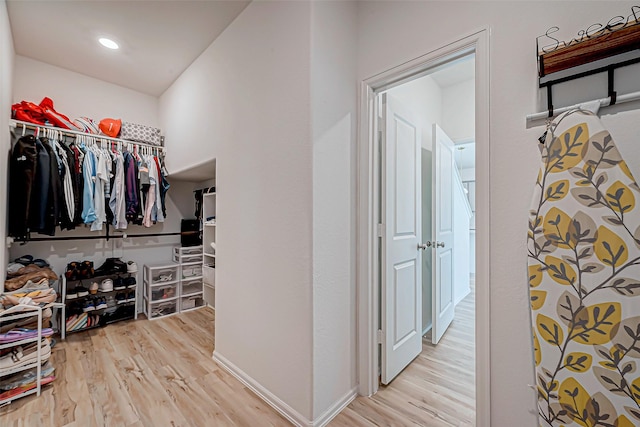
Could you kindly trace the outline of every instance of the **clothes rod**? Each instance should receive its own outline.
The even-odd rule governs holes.
[[[640,100],[640,92],[635,92],[631,93],[617,96],[616,99],[615,105],[623,103],[635,101]],[[547,111],[526,115],[526,121],[528,122],[541,120],[549,118],[549,112]],[[552,112],[554,117],[569,110],[574,109],[584,104],[588,104],[590,102],[585,102],[576,105],[554,109]],[[611,105],[611,99],[612,98],[608,97],[597,100],[600,104],[600,107],[606,107]]]
[[[40,238],[40,237],[25,239],[13,239],[13,242],[25,243],[32,242],[47,242],[80,240],[123,239],[145,237],[155,237],[172,236],[181,235],[181,232],[172,232],[168,233],[149,233],[129,234],[125,233],[118,235],[83,236],[48,238]]]
[[[33,130],[41,129],[58,131],[67,136],[80,136],[91,137],[100,140],[105,140],[120,143],[125,145],[129,144],[140,147],[147,147],[153,150],[159,151],[163,154],[167,154],[164,147],[150,144],[110,137],[105,135],[100,135],[66,129],[57,127],[41,125],[23,121],[11,119],[10,126],[14,128],[19,128],[23,127]]]

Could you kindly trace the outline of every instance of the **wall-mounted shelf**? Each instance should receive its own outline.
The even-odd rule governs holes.
[[[589,38],[581,42],[547,52],[538,55],[539,63],[539,76],[543,77],[550,74],[569,69],[624,53],[640,49],[640,24],[635,24],[620,29]]]
[[[614,73],[616,69],[633,64],[640,63],[640,23],[635,23],[631,25],[621,26],[618,30],[608,29],[598,36],[594,35],[583,40],[548,52],[537,51],[539,83],[539,88],[547,88],[547,99],[548,117],[553,117],[554,111],[552,87],[557,84],[604,72],[608,73],[608,96],[609,100],[606,105],[614,105],[617,101],[617,94],[614,87],[615,83]],[[538,114],[530,116],[527,120],[533,119]]]

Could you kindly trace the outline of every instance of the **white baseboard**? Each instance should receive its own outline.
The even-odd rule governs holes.
[[[471,288],[469,287],[464,290],[463,295],[462,294],[459,298],[458,297],[454,303],[454,306],[461,302],[464,298],[470,294],[471,290]]]
[[[214,350],[213,358],[219,365],[251,390],[258,396],[282,415],[293,424],[300,427],[323,427],[337,415],[350,403],[354,400],[357,395],[357,388],[352,389],[340,399],[333,404],[327,411],[313,421],[308,419],[280,399],[232,363],[218,352]]]
[[[316,418],[313,422],[313,427],[324,427],[357,397],[357,387],[355,387],[338,400],[320,416]]]
[[[262,399],[296,426],[305,427],[313,427],[312,422],[280,399],[232,363],[218,352],[214,351],[213,358],[221,367],[230,373]]]

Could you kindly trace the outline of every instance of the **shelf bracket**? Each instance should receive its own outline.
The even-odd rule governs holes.
[[[607,70],[608,78],[608,96],[610,97],[610,101],[609,105],[615,105],[616,103],[617,92],[614,89],[614,76],[615,68],[610,66]]]

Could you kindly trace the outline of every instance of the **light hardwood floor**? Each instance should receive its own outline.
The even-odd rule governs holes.
[[[131,426],[138,427],[179,426],[284,426],[291,425],[274,410],[222,369],[212,360],[214,325],[214,311],[207,308],[152,321],[142,320],[109,325],[105,328],[69,335],[67,340],[55,346],[52,358],[58,379],[51,385],[45,388],[40,398],[33,396],[18,400],[0,410],[0,427],[71,426],[79,427],[100,426]],[[384,387],[372,398],[359,397],[330,423],[330,427],[375,426],[473,426],[475,416],[474,393],[474,297],[472,293],[457,306],[455,320],[438,345],[434,346],[425,338],[421,355],[388,386]]]
[[[353,402],[328,425],[332,427],[381,426],[427,426],[431,427],[474,426],[475,422],[475,297],[472,285],[472,292],[456,306],[455,319],[437,346],[432,345],[430,332],[424,337],[422,353],[387,386],[382,386],[373,397],[359,397]]]

